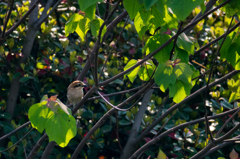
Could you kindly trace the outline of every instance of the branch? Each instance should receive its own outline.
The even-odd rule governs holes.
[[[93,54],[95,54],[94,59],[95,59],[94,66],[94,70],[95,68],[94,73],[95,81],[95,85],[97,88],[99,84],[98,75],[98,53],[100,46],[103,43],[101,42],[100,44],[102,31],[104,27],[107,23],[110,18],[112,17],[116,10],[117,10],[118,6],[122,0],[118,0],[117,4],[116,5],[113,10],[112,10],[110,14],[105,21],[104,21],[99,30],[98,38],[95,45],[96,45],[97,49],[96,47],[96,52]]]
[[[206,8],[206,9],[204,13],[208,12],[213,6],[215,4],[217,0],[211,0],[207,3]],[[202,10],[198,15],[194,17],[192,21],[189,23],[191,23],[195,22],[198,18],[202,16]],[[195,27],[193,25],[192,27],[186,30],[185,33],[185,34],[189,34],[192,29]]]
[[[43,143],[48,137],[46,133],[38,140],[38,141],[34,147],[31,151],[27,158],[28,159],[33,159],[37,153],[39,149]]]
[[[153,52],[149,54],[144,58],[133,66],[126,70],[111,78],[105,81],[100,83],[99,85],[102,86],[104,86],[120,77],[136,68],[137,67],[141,65],[149,59],[154,55],[164,48],[166,46],[174,39],[175,39],[176,35],[176,34],[173,36],[162,45],[154,51]],[[201,17],[199,19],[192,23],[187,25],[184,29],[180,31],[180,34],[192,26],[193,26],[206,17],[210,14],[217,10],[229,2],[231,0],[228,0],[226,1],[215,8],[206,13]],[[240,22],[238,22],[235,26],[230,29],[230,33],[232,31],[239,26]],[[219,41],[221,39],[220,37]]]
[[[102,41],[106,41],[105,40],[107,36],[113,29],[122,19],[128,15],[127,11],[125,11],[122,13],[110,23],[107,27],[107,31],[102,39]],[[82,80],[84,80],[84,76],[85,78],[90,67],[90,63],[89,60],[87,60],[85,65],[79,77],[78,76],[78,80],[84,81]],[[94,47],[91,54],[90,55],[90,59],[92,62],[94,55],[93,56],[94,52],[96,52],[97,46],[98,45],[94,45]]]
[[[205,118],[204,117],[202,118],[188,122],[181,124],[170,129],[169,129],[161,134],[159,135],[155,138],[149,142],[144,145],[135,152],[130,158],[135,158],[137,156],[143,151],[160,140],[164,137],[171,133],[184,128],[191,125],[197,124],[197,123],[205,121]],[[238,110],[238,108],[237,108],[230,110],[226,112],[218,114],[214,116],[208,116],[208,119],[214,119],[222,117],[230,114]],[[216,141],[218,141],[217,139]]]
[[[9,133],[0,138],[0,141],[6,138],[19,131],[23,128],[29,125],[30,124],[32,123],[29,121],[27,122],[16,129]]]
[[[48,0],[48,1],[41,16],[35,26],[35,28],[39,27],[48,17],[57,7],[58,5],[61,1],[62,0],[58,0],[58,2],[52,7],[51,12],[50,10],[48,14],[46,14],[48,10],[53,2],[52,1],[54,0]]]
[[[78,146],[75,150],[72,156],[72,159],[76,159],[81,150],[87,141],[94,132],[112,115],[113,115],[116,110],[116,108],[115,110],[114,108],[110,110],[106,113],[104,115],[91,129],[82,140]],[[145,91],[149,89],[154,83],[153,79],[151,82],[150,82],[140,90],[136,93],[130,97],[122,103],[117,107],[121,108],[128,104],[139,96],[140,94],[145,93]],[[80,102],[81,104],[81,101]]]
[[[38,4],[40,0],[37,0],[30,8],[26,13],[27,14],[23,14],[25,15],[13,26],[5,33],[5,37],[12,33],[26,18],[35,8]]]
[[[190,158],[193,159],[198,159],[204,155],[214,146],[216,146],[214,145],[222,142],[222,141],[231,135],[235,132],[240,128],[240,124],[237,125],[224,135],[219,138],[216,140],[213,141],[215,142],[212,142],[199,152],[192,157]]]
[[[211,133],[207,117],[207,109],[206,102],[207,102],[206,100],[208,92],[209,83],[211,79],[211,74],[212,76],[215,60],[216,60],[221,48],[223,44],[226,39],[227,36],[229,32],[230,27],[232,23],[234,17],[232,17],[230,24],[227,31],[221,44],[217,51],[215,56],[212,62],[211,69],[210,67],[210,72],[206,87],[206,89],[204,97],[204,113],[206,125],[205,126],[206,138],[208,138],[207,132],[209,132],[212,143],[214,140],[212,133]]]
[[[31,130],[30,130],[19,140],[14,144],[6,149],[2,151],[0,151],[0,153],[4,152],[10,149],[15,146],[25,138],[33,129],[32,127]]]
[[[14,0],[12,0],[11,5],[10,3],[10,8],[4,22],[3,29],[2,33],[1,38],[4,38],[4,35],[6,30],[7,24],[8,22],[13,8]]]
[[[157,119],[147,128],[145,130],[137,139],[135,144],[136,144],[142,140],[152,129],[166,117],[176,109],[180,107],[182,105],[197,97],[198,96],[206,90],[206,86],[203,87],[197,91],[193,93],[189,96],[184,99],[184,100],[179,103],[178,103],[171,107],[163,114]],[[230,78],[240,72],[235,70],[220,78],[220,79],[213,82],[209,84],[209,88],[213,87],[218,84]]]
[[[136,147],[137,146],[133,144],[137,137],[139,130],[143,117],[148,105],[148,103],[150,99],[153,92],[153,90],[151,89],[145,94],[143,99],[142,102],[141,107],[140,105],[139,110],[135,117],[133,125],[130,132],[131,132],[128,138],[127,142],[125,146],[122,154],[120,158],[121,159],[129,158],[129,157],[134,151]]]

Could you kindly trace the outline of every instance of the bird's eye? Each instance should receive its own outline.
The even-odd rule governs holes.
[[[81,87],[81,84],[78,84],[74,87]]]

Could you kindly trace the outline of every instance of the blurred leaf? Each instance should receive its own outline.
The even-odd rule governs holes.
[[[18,80],[22,83],[24,83],[29,80],[29,77],[23,77]]]
[[[237,152],[233,149],[229,155],[230,159],[238,159],[239,156]]]
[[[204,2],[204,0],[180,0],[182,1],[176,0],[170,0],[172,1],[168,1],[168,7],[170,7],[174,13],[178,18],[179,20],[183,21],[187,18],[194,8],[198,6]]]
[[[127,0],[123,0],[123,4],[129,15],[131,20],[133,20],[137,14],[140,9],[140,3],[139,5],[138,0],[130,0],[132,1]]]
[[[164,152],[160,149],[158,154],[157,159],[167,159],[167,157]]]
[[[151,53],[161,46],[163,44],[168,40],[172,37],[171,36],[166,34],[160,35],[162,34],[159,34],[155,35],[149,38],[144,47],[142,51],[147,53],[145,54],[147,55]],[[154,55],[154,59],[155,57],[159,63],[165,63],[168,59],[169,61],[170,55],[170,53],[172,49],[173,45],[172,41],[170,44],[169,44],[158,52],[158,53]]]
[[[194,43],[187,37],[185,33],[183,33],[179,35],[177,41],[177,45],[179,48],[187,51],[189,55],[192,54],[193,56],[194,52]]]
[[[124,126],[125,125],[130,125],[132,123],[128,121],[123,119],[124,120],[120,120],[119,123],[119,124]]]

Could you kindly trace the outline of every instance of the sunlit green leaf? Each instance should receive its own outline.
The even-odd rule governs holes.
[[[138,0],[123,0],[123,4],[129,15],[131,20],[133,20],[137,14],[140,9],[140,3],[139,5]]]

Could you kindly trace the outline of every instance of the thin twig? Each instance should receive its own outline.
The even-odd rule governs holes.
[[[32,123],[29,121],[27,122],[16,129],[9,133],[5,135],[0,138],[0,141],[10,136],[24,128],[30,124]]]
[[[204,108],[205,120],[206,124],[205,127],[206,131],[205,129],[206,133],[206,138],[208,138],[207,132],[209,132],[212,143],[214,140],[212,133],[210,130],[210,129],[207,117],[207,110],[206,101],[207,103],[206,99],[207,97],[209,84],[211,79],[211,74],[212,76],[215,60],[216,60],[222,46],[224,42],[225,41],[230,29],[230,27],[234,18],[233,16],[230,23],[230,24],[221,44],[217,51],[215,56],[212,62],[211,69],[210,67],[210,72],[206,87],[204,98]]]
[[[20,139],[14,144],[6,149],[2,151],[0,151],[0,153],[4,152],[10,149],[15,146],[25,138],[33,129],[32,127],[31,130],[30,130]]]

